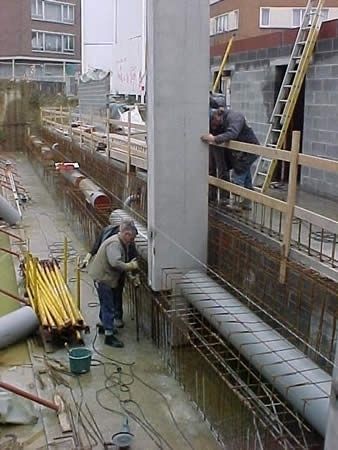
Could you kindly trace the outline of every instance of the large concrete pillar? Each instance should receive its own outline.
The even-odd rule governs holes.
[[[200,142],[200,136],[208,130],[209,30],[209,0],[148,0],[147,15],[147,66],[148,132],[148,192],[149,278],[152,289],[156,291],[168,288],[165,275],[172,269],[201,268],[206,261],[207,243],[208,203],[207,199],[208,185],[208,149]]]

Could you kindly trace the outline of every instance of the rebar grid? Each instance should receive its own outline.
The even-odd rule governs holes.
[[[324,227],[317,225],[301,218],[295,217],[293,221],[291,240],[291,246],[301,252],[307,255],[315,258],[333,268],[338,268],[338,238],[336,233],[332,232]],[[253,202],[251,211],[238,212],[229,210],[226,211],[226,215],[232,217],[240,223],[244,223],[252,228],[281,242],[283,241],[284,220],[283,213],[272,208]],[[224,210],[216,206],[211,206],[214,211],[221,215],[225,214]]]
[[[280,254],[269,249],[264,245],[211,215],[209,219],[209,265],[218,275],[266,310],[272,318],[284,325],[280,332],[290,340],[294,340],[293,333],[299,337],[297,346],[326,370],[331,371],[335,348],[336,338],[336,323],[338,312],[338,285],[332,281],[322,277],[316,272],[291,261],[287,262],[287,277],[285,285],[279,283]],[[264,319],[269,322],[266,313]]]
[[[264,443],[262,448],[267,449],[281,448],[288,449],[311,449],[320,448],[321,438],[311,432],[300,417],[280,398],[271,385],[267,384],[252,366],[246,362],[240,354],[217,334],[196,310],[179,297],[168,294],[154,299],[153,326],[155,341],[161,352],[165,363],[185,389],[189,392],[193,400],[211,423],[220,440],[224,441],[228,447],[237,449],[254,448],[252,440],[258,434]],[[243,411],[240,425],[233,423],[235,407],[228,410],[229,394],[237,397],[248,411]],[[249,410],[260,424],[256,427],[252,426]],[[208,408],[207,402],[214,402],[223,404],[213,408]],[[228,394],[221,397],[217,394],[225,390]],[[213,369],[206,377],[206,368]],[[194,363],[196,357],[200,362],[196,367]],[[207,388],[214,391],[206,395]],[[191,383],[190,378],[195,378],[195,383]],[[231,421],[231,430],[227,429]],[[204,381],[198,380],[199,376]]]

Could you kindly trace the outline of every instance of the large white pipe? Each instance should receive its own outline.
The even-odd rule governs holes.
[[[240,352],[313,427],[317,431],[324,437],[326,429],[332,378],[308,357],[243,304],[231,294],[205,274],[197,271],[191,271],[176,283],[176,287],[182,294],[218,331],[225,338]],[[123,219],[133,220],[139,231],[139,235],[135,241],[138,251],[143,258],[147,260],[147,231],[145,227],[131,217],[125,210],[114,210],[110,217],[111,222],[118,224]]]
[[[329,399],[331,388],[331,376],[321,369],[313,361],[233,296],[205,274],[197,271],[190,271],[176,285],[186,300],[196,308],[217,330],[224,337],[268,380],[283,397],[288,400],[301,415],[324,437],[328,413]]]
[[[38,318],[32,308],[28,306],[24,306],[4,316],[0,317],[0,349],[7,347],[29,336],[38,328],[39,324]]]
[[[10,225],[14,225],[20,221],[20,215],[18,211],[2,196],[0,194],[0,216],[4,221]]]

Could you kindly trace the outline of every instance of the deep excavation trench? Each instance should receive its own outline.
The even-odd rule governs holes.
[[[143,282],[138,297],[138,312],[142,332],[150,337],[159,350],[167,368],[177,379],[190,396],[221,441],[230,449],[262,448],[267,449],[289,448],[320,449],[323,445],[322,439],[306,427],[260,376],[231,346],[218,336],[197,312],[185,305],[186,314],[182,315],[173,313],[173,300],[170,293],[155,295],[146,285],[146,266],[144,262],[143,269]],[[279,255],[241,232],[223,224],[216,212],[209,210],[209,267],[252,300],[248,305],[267,322],[276,326],[276,320],[272,316],[278,319],[278,330],[327,371],[331,371],[333,357],[337,311],[333,305],[338,293],[337,285],[318,276],[315,272],[294,263],[289,263],[286,285],[278,285]],[[83,151],[72,143],[58,139],[60,152],[52,154],[52,159],[45,159],[40,149],[27,140],[27,153],[34,167],[50,190],[77,232],[89,246],[99,231],[107,222],[110,211],[95,212],[87,203],[80,192],[54,171],[54,161],[77,161],[83,171],[102,187],[110,197],[114,208],[122,208],[122,200],[132,193],[138,193],[141,199],[136,207],[137,220],[145,223],[146,211],[146,182],[134,176],[129,178],[106,160],[104,156]],[[50,145],[57,140],[54,136],[44,130],[41,137]],[[129,287],[129,298],[136,293]]]

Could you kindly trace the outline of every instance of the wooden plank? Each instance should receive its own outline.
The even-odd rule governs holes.
[[[281,212],[285,213],[287,209],[287,204],[283,201],[276,199],[264,194],[250,190],[235,184],[217,178],[212,176],[208,176],[210,186],[211,185],[221,189],[226,190],[232,193],[248,199],[252,201],[257,202],[266,206],[277,210]]]
[[[251,144],[244,143],[236,141],[230,141],[228,144],[216,145],[216,147],[227,148],[236,151],[241,151],[253,154],[259,155],[272,160],[274,159],[289,162],[291,161],[291,152],[287,150],[281,150],[263,146]],[[299,154],[298,161],[298,165],[304,166],[327,171],[338,173],[338,161],[336,160],[326,158],[303,154]]]
[[[334,160],[310,155],[300,154],[299,157],[299,163],[300,165],[325,171],[337,173],[338,175],[338,161]]]
[[[246,153],[255,154],[270,159],[276,159],[289,162],[291,158],[290,151],[286,150],[275,149],[261,145],[250,144],[236,141],[229,141],[229,144],[215,145],[218,147],[223,147],[228,148],[232,150],[246,152]]]
[[[289,256],[291,243],[292,227],[294,214],[294,210],[296,199],[297,187],[298,159],[300,147],[300,132],[297,131],[292,133],[292,141],[291,156],[288,187],[287,206],[286,212],[284,218],[282,256],[279,279],[280,283],[284,284],[286,279],[286,274],[287,260]]]

